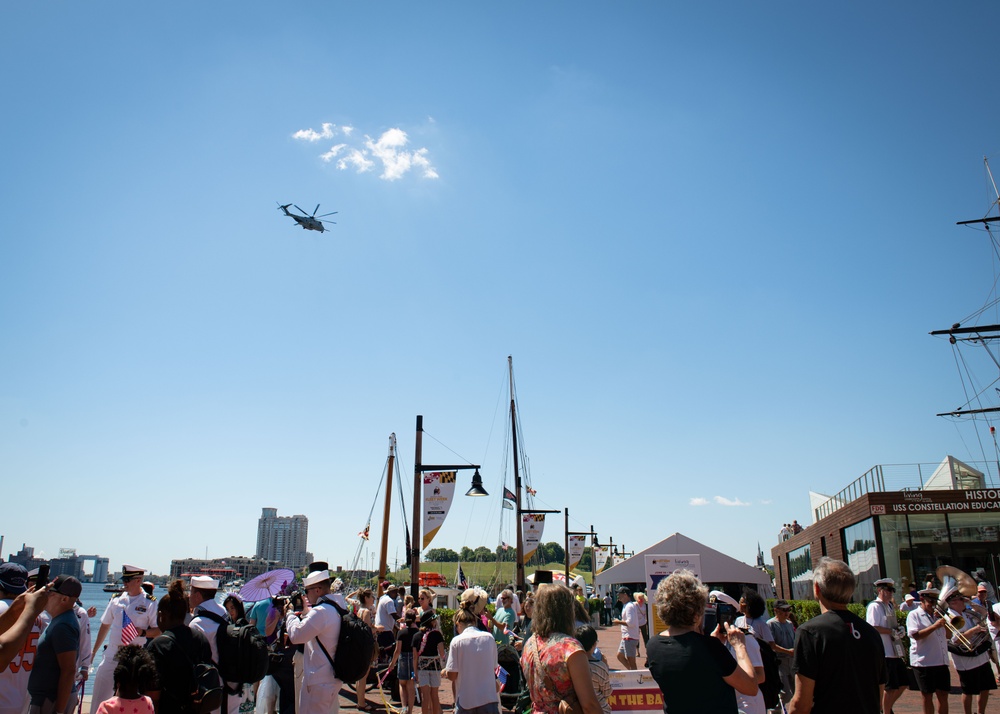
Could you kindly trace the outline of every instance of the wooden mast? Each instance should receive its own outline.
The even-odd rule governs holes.
[[[396,440],[395,434],[393,432],[389,438],[389,449],[387,465],[387,479],[380,550],[379,571],[376,597],[383,595],[381,583],[385,581],[387,573],[387,555],[390,509],[391,501]]]
[[[527,592],[523,561],[522,557],[523,551],[522,520],[522,493],[518,459],[517,434],[516,411],[514,394],[512,364],[512,356],[508,355],[509,374],[510,408],[514,479],[516,502],[516,552],[515,556],[516,568],[516,587],[523,592]]]

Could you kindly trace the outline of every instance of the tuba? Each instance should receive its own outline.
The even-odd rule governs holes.
[[[957,592],[968,598],[976,594],[977,584],[973,578],[960,569],[946,565],[937,568],[936,575],[943,585],[935,609],[936,613],[946,621],[946,627],[950,634],[948,649],[954,654],[961,656],[975,656],[988,651],[992,646],[992,640],[985,625],[988,613],[985,607],[970,602],[960,615],[951,615],[946,600]],[[981,626],[980,632],[967,637],[965,630]],[[964,626],[969,622],[969,628]]]

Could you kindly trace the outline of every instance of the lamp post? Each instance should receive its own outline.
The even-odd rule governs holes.
[[[592,542],[596,542],[597,534],[593,529],[591,524],[589,532],[573,532],[569,531],[569,521],[568,508],[564,508],[565,520],[565,544],[564,548],[565,556],[565,574],[567,586],[570,584],[570,536],[591,536]],[[593,551],[592,553],[592,572],[593,570]]]
[[[422,463],[422,436],[423,432],[422,415],[417,415],[416,420],[413,505],[413,518],[411,552],[411,587],[410,594],[416,599],[419,591],[420,557],[422,535],[421,531],[422,503],[422,477],[423,472],[446,471],[453,471],[471,469],[475,470],[472,481],[472,486],[465,495],[473,497],[488,496],[482,484],[482,478],[479,472],[480,465],[471,464],[451,465],[430,465]]]

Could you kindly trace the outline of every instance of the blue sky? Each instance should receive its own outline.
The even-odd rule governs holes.
[[[310,516],[310,547],[318,557],[347,564],[373,502],[390,432],[398,434],[402,465],[412,474],[414,416],[424,414],[427,438],[423,460],[481,462],[487,490],[499,495],[503,484],[506,357],[513,354],[526,449],[540,508],[570,509],[573,526],[639,549],[678,531],[750,563],[790,519],[809,522],[808,490],[834,492],[876,464],[988,459],[970,427],[933,416],[962,402],[962,390],[948,343],[926,335],[972,313],[989,295],[996,269],[985,235],[953,223],[985,214],[991,199],[981,160],[1000,151],[993,47],[975,29],[994,25],[999,9],[989,5],[736,3],[296,3],[186,3],[158,6],[111,2],[99,7],[12,4],[0,29],[0,68],[8,108],[0,117],[4,211],[0,212],[0,466],[11,511],[2,523],[5,555],[26,542],[51,555],[64,546],[165,572],[171,558],[252,554],[261,506]],[[495,499],[458,499],[433,546],[494,545],[513,537]],[[275,201],[340,213],[331,233],[304,232],[277,211]],[[543,540],[562,540],[560,518]]]

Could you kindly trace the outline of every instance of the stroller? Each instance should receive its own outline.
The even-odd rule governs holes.
[[[527,689],[523,671],[520,664],[520,654],[512,644],[498,645],[497,659],[499,664],[507,673],[507,681],[500,695],[502,707],[518,713],[531,708],[530,697]],[[525,700],[528,707],[523,706]]]

